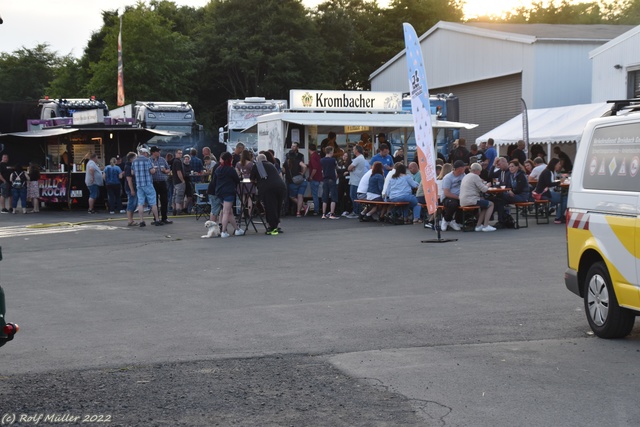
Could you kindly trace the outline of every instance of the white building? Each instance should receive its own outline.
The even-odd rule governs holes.
[[[592,25],[513,24],[468,23],[462,24],[441,21],[420,37],[430,93],[453,93],[460,98],[460,121],[481,124],[473,130],[461,130],[461,135],[470,141],[509,120],[521,112],[521,97],[526,103],[528,108],[532,109],[591,103],[592,70],[589,56],[590,52],[635,27],[632,26]],[[371,91],[408,91],[407,70],[404,49],[371,75]]]
[[[592,62],[592,71],[593,75],[592,86],[592,102],[601,102],[609,100],[618,100],[632,98],[640,98],[640,26],[637,26],[590,52],[589,56]]]

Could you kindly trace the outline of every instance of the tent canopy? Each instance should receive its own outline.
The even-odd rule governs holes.
[[[43,138],[68,134],[83,131],[123,131],[143,134],[148,137],[157,136],[184,136],[185,134],[181,132],[132,127],[116,127],[112,128],[104,127],[98,127],[94,128],[90,127],[85,127],[81,128],[60,128],[42,129],[29,131],[0,134],[0,137],[6,136],[10,136],[30,138]]]
[[[529,137],[530,144],[550,143],[555,144],[574,142],[579,141],[587,122],[591,119],[600,117],[611,109],[612,104],[602,103],[593,103],[551,108],[535,109],[528,110]],[[519,140],[523,139],[522,113],[476,139],[477,144],[488,140],[488,138],[493,138],[496,146],[515,144]]]

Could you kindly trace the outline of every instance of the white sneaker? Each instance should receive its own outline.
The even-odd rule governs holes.
[[[229,233],[225,232],[221,232],[220,237],[223,238],[228,238],[230,236]]]
[[[485,226],[479,225],[475,227],[475,231],[478,232],[483,231],[484,227]]]
[[[122,214],[126,213],[126,210],[120,210],[120,214]]]
[[[345,211],[344,211],[341,216],[343,217],[347,217],[349,214],[349,212]]]
[[[447,229],[448,223],[443,219],[441,222],[441,226],[440,224],[441,231],[446,231]]]
[[[461,230],[461,226],[454,221],[452,221],[449,225],[452,229],[456,231],[460,231]]]
[[[241,229],[236,229],[234,235],[237,236],[241,236],[245,234],[245,231]]]
[[[354,213],[351,213],[347,215],[346,218],[351,219],[359,218],[359,215]]]
[[[496,231],[496,228],[490,225],[488,225],[482,228],[483,233],[484,232],[489,232]]]

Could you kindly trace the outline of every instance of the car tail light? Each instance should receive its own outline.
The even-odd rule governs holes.
[[[7,323],[4,327],[4,333],[8,336],[9,336],[13,335],[19,331],[19,326],[16,324],[11,323]]]

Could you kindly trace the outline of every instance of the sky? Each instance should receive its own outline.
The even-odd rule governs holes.
[[[0,15],[5,22],[0,27],[0,52],[10,53],[22,47],[33,48],[39,43],[48,43],[51,49],[61,55],[71,54],[76,57],[80,57],[92,33],[100,29],[102,22],[101,11],[119,8],[124,11],[124,6],[137,4],[134,0],[0,0]],[[530,5],[531,0],[466,0],[465,17],[483,15],[500,14],[519,6]],[[197,7],[205,5],[210,0],[173,0],[176,4]],[[306,7],[314,7],[325,0],[302,0]],[[378,0],[378,6],[387,7],[390,0]],[[573,0],[579,2],[585,0]]]

